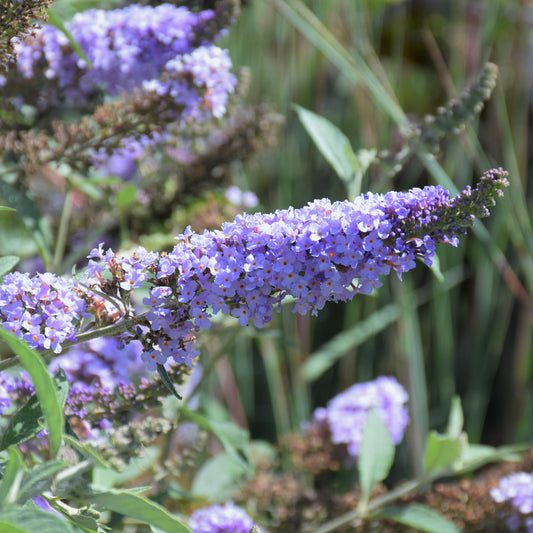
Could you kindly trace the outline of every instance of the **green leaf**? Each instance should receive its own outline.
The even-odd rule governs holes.
[[[0,257],[0,279],[4,277],[4,275],[8,273],[20,260],[20,258],[16,256],[3,256],[5,257]]]
[[[81,191],[93,200],[101,200],[104,195],[102,188],[109,185],[122,185],[124,181],[119,178],[107,176],[104,177],[100,176],[94,176],[88,177],[84,175],[80,176],[73,173],[69,176],[69,181],[73,187]]]
[[[6,342],[18,357],[20,361],[28,373],[34,386],[37,397],[44,416],[49,433],[48,437],[50,446],[50,453],[52,457],[55,457],[61,445],[64,420],[61,403],[61,399],[59,398],[54,385],[54,380],[50,375],[44,362],[42,356],[33,350],[23,341],[0,326],[0,338]]]
[[[48,490],[51,486],[53,477],[67,465],[64,461],[48,461],[34,467],[30,472],[25,472],[22,480],[21,487],[16,502],[17,503],[22,505],[32,498],[41,494],[44,490]]]
[[[430,267],[429,267],[432,272],[440,283],[444,282],[444,277],[441,271],[440,266],[440,261],[438,256],[435,252],[435,254],[432,258],[432,263]]]
[[[97,464],[102,467],[111,469],[115,468],[109,462],[94,449],[88,444],[80,441],[76,439],[69,435],[64,434],[63,438],[66,445],[67,444],[76,450],[85,457],[94,459]]]
[[[430,431],[426,441],[426,448],[424,460],[424,465],[426,472],[438,470],[450,465],[460,457],[462,447],[459,439],[440,434],[434,431]]]
[[[333,168],[342,181],[349,183],[353,180],[357,165],[356,156],[347,137],[333,124],[323,117],[301,107],[293,103],[293,107],[297,113],[301,122],[319,150]]]
[[[39,253],[39,249],[34,238],[17,215],[10,212],[2,212],[0,214],[0,250],[5,256],[10,255],[21,257],[32,257]]]
[[[33,239],[39,250],[46,265],[49,261],[51,255],[50,251],[52,247],[52,239],[50,230],[36,203],[14,187],[5,182],[0,180],[0,197],[11,207],[16,210],[15,216],[21,221]]]
[[[231,456],[225,453],[221,453],[205,461],[195,476],[194,480],[191,487],[191,491],[194,496],[203,497],[211,501],[218,501],[231,498],[232,493],[234,492],[238,482],[249,470],[243,467],[242,463],[237,461]]]
[[[395,447],[389,430],[375,409],[371,409],[367,417],[360,444],[358,461],[359,477],[363,498],[368,499],[375,485],[386,478],[389,472],[393,462],[395,453]]]
[[[11,523],[7,522],[4,521],[0,519],[0,533],[35,533],[27,529],[23,529],[16,526]]]
[[[85,500],[89,503],[98,505],[105,509],[110,510],[155,526],[171,533],[191,533],[191,531],[184,523],[157,504],[143,497],[128,491],[115,489],[103,492],[85,495]]]
[[[57,391],[57,395],[60,406],[64,408],[67,398],[69,389],[69,385],[67,376],[65,372],[62,368],[59,368],[58,372],[54,375],[53,380]]]
[[[54,11],[50,10],[49,9],[48,13],[48,23],[54,26],[62,32],[66,36],[70,43],[73,49],[78,55],[79,57],[83,59],[89,68],[92,68],[92,64],[90,60],[83,51],[78,43],[66,27],[62,20],[58,17]]]
[[[6,449],[10,446],[14,446],[26,441],[35,436],[43,429],[41,421],[42,415],[42,410],[39,401],[35,395],[29,399],[27,403],[18,410],[11,418],[8,426],[4,431],[0,443],[0,450]]]
[[[16,210],[10,207],[2,206],[0,206],[0,211],[4,211],[15,212]]]
[[[351,328],[341,332],[318,348],[303,364],[301,370],[303,379],[307,382],[313,382],[323,374],[350,350],[371,338],[377,333],[385,329],[399,319],[400,313],[398,305],[394,304],[387,304],[364,320],[360,321]]]
[[[461,434],[463,428],[464,422],[463,409],[462,411],[461,401],[458,396],[454,396],[452,399],[447,429],[446,434],[453,438],[458,438]]]
[[[133,184],[127,184],[121,188],[118,192],[116,196],[116,201],[117,205],[120,209],[127,207],[135,202],[137,196],[138,188]]]
[[[72,526],[67,522],[55,514],[39,509],[34,506],[33,508],[25,506],[17,506],[4,511],[0,512],[0,533],[12,533],[20,531],[27,533],[70,533],[79,532],[80,530]]]
[[[163,382],[171,394],[177,398],[177,399],[182,400],[182,398],[177,392],[174,385],[171,380],[165,368],[162,364],[158,363],[156,364],[157,371]]]
[[[243,458],[243,454],[247,452],[249,441],[249,435],[247,431],[240,428],[232,422],[217,421],[209,420],[204,416],[192,410],[185,406],[180,406],[180,411],[185,417],[194,422],[200,427],[214,434],[221,442],[226,452],[235,459],[242,464],[244,468],[249,471],[251,468],[247,461]]]
[[[0,486],[0,508],[6,507],[16,501],[18,493],[24,472],[24,466],[22,460],[22,456],[18,449],[13,447],[9,449],[9,459],[6,466]]]
[[[21,407],[12,417],[0,440],[0,451],[5,449],[10,446],[19,444],[37,435],[43,428],[41,421],[43,414],[41,406],[37,396],[33,395],[24,406]],[[62,369],[54,376],[54,382],[57,388],[57,396],[61,409],[64,407],[68,393],[68,383],[66,375]]]
[[[485,445],[468,444],[462,452],[461,456],[455,464],[453,470],[455,474],[462,474],[471,472],[489,463],[505,461],[519,461],[521,458],[520,452],[524,452],[530,448],[528,444],[519,445],[505,446],[496,448]]]
[[[453,522],[449,521],[437,512],[430,508],[419,504],[413,504],[407,507],[386,507],[371,516],[375,517],[392,520],[399,523],[416,528],[427,533],[459,533],[460,531]]]

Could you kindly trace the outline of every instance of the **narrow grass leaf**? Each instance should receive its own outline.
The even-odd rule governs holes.
[[[391,91],[387,90],[366,63],[363,57],[353,49],[348,52],[340,43],[331,32],[301,0],[293,0],[289,3],[283,0],[267,0],[271,4],[334,64],[341,70],[342,74],[355,84],[363,83],[371,93],[376,104],[380,107],[404,130],[409,130],[409,121]]]
[[[397,305],[393,304],[389,304],[374,313],[366,319],[356,324],[351,328],[342,332],[335,336],[332,340],[325,343],[308,358],[304,363],[301,370],[303,378],[309,382],[315,381],[344,355],[354,348],[372,337],[377,333],[385,329],[399,318],[399,310]]]
[[[1,327],[0,328],[0,338],[7,343],[17,356],[29,375],[34,386],[37,397],[49,432],[48,436],[51,456],[55,457],[61,445],[64,420],[60,397],[59,399],[54,382],[48,371],[41,355],[30,348],[25,342]]]
[[[170,378],[167,371],[163,365],[157,362],[157,371],[162,380],[166,387],[172,395],[176,397],[177,399],[182,400],[182,397],[178,393],[175,388],[175,387]]]
[[[364,427],[360,445],[358,461],[359,477],[363,498],[368,499],[372,491],[376,484],[384,480],[387,476],[393,463],[395,452],[394,444],[388,428],[374,408],[369,413]]]
[[[70,43],[73,49],[78,55],[81,59],[82,58],[89,67],[92,68],[92,64],[90,60],[87,56],[83,51],[77,41],[76,41],[63,22],[57,15],[54,11],[50,10],[48,12],[48,23],[54,26],[63,33]]]
[[[456,527],[454,523],[448,520],[437,512],[430,508],[419,504],[413,504],[407,507],[385,507],[373,515],[374,517],[392,520],[428,533],[460,533],[460,530]]]
[[[131,517],[159,528],[170,533],[191,533],[191,530],[181,521],[175,516],[171,514],[159,505],[139,495],[128,491],[116,490],[112,490],[103,492],[90,494],[86,496],[86,502],[101,506],[105,509],[119,513],[127,517]]]

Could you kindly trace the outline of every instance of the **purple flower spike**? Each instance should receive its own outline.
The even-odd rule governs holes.
[[[507,519],[507,524],[510,531],[519,531],[524,526],[526,531],[533,531],[533,473],[518,472],[505,477],[501,478],[497,488],[494,488],[489,492],[496,503],[509,502],[514,511]]]
[[[155,7],[133,5],[117,10],[90,10],[76,14],[66,26],[90,61],[90,66],[76,53],[63,33],[53,26],[44,26],[35,38],[28,38],[16,46],[18,56],[17,67],[19,74],[28,79],[37,79],[41,84],[37,105],[42,108],[58,104],[83,105],[102,89],[112,97],[145,85],[145,89],[171,93],[177,103],[185,104],[186,114],[201,118],[209,113],[218,118],[224,113],[228,93],[233,91],[237,79],[228,71],[232,65],[226,52],[210,44],[205,38],[217,38],[217,33],[208,36],[205,31],[215,20],[217,13],[210,9],[196,14],[183,7],[163,4]]]
[[[99,247],[91,251],[85,284],[78,286],[47,273],[33,278],[20,274],[7,275],[0,287],[0,318],[4,327],[27,339],[32,346],[60,351],[62,341],[73,339],[81,318],[91,312],[99,325],[114,323],[125,317],[124,331],[128,326],[132,337],[142,344],[144,361],[153,369],[170,358],[176,362],[190,364],[198,354],[193,342],[198,331],[210,328],[212,316],[221,311],[236,318],[242,326],[252,323],[258,328],[269,322],[287,296],[295,300],[294,312],[317,314],[328,301],[347,301],[359,293],[368,294],[381,285],[381,277],[395,271],[398,276],[414,267],[417,258],[430,265],[438,242],[455,244],[457,236],[463,234],[476,216],[485,216],[508,182],[503,170],[492,170],[483,175],[475,189],[469,188],[453,198],[441,186],[413,189],[405,193],[367,194],[350,201],[332,203],[326,199],[318,200],[300,209],[291,208],[268,214],[240,215],[219,230],[197,234],[187,229],[171,253],[154,254],[140,248],[126,259]],[[142,300],[148,307],[146,314],[135,316],[130,308],[130,294],[142,285],[150,287],[148,296]],[[107,300],[100,297],[101,292],[109,296]]]
[[[189,521],[189,526],[194,533],[249,533],[250,529],[254,526],[252,519],[247,515],[245,511],[235,506],[231,501],[223,505],[216,505],[195,511],[192,515]]]
[[[331,435],[332,443],[345,446],[347,455],[355,459],[358,455],[361,438],[368,414],[371,409],[375,409],[390,431],[393,440],[396,445],[402,440],[405,428],[409,420],[406,403],[408,399],[408,395],[401,385],[392,377],[380,377],[374,381],[354,385],[331,400],[327,407],[317,409],[314,414],[313,422],[327,429]]]

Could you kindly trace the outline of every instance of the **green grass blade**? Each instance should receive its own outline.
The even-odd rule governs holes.
[[[360,55],[354,51],[352,56],[343,47],[324,24],[320,21],[304,3],[299,0],[288,2],[281,0],[267,0],[333,63],[340,69],[343,74],[354,84],[363,83],[371,93],[376,102],[394,121],[401,129],[408,131],[410,127],[407,117],[393,95],[387,91]]]

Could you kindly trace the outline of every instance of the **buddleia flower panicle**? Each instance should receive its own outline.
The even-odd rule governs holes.
[[[84,106],[103,93],[113,97],[143,86],[147,91],[168,92],[191,113],[198,114],[198,99],[206,98],[215,117],[223,114],[228,93],[233,91],[236,79],[229,71],[231,64],[226,52],[209,43],[218,35],[209,35],[205,31],[217,13],[211,9],[194,14],[184,7],[163,4],[156,7],[133,5],[114,10],[93,9],[77,14],[65,25],[86,56],[87,60],[79,56],[63,32],[52,26],[44,26],[36,36],[22,41],[16,45],[17,57],[15,79],[30,80],[33,88],[39,82],[39,91],[26,94],[24,103],[33,104],[42,109],[57,105]],[[6,96],[11,96],[9,89],[17,84],[5,84]],[[198,88],[207,91],[204,96],[198,93]],[[198,35],[202,35],[202,42],[198,42]],[[33,95],[35,100],[27,100]]]
[[[517,472],[500,479],[498,487],[491,489],[490,493],[493,499],[497,503],[508,502],[513,512],[507,517],[507,525],[510,531],[533,531],[533,473]]]
[[[213,505],[209,507],[195,511],[190,518],[188,525],[194,533],[249,533],[254,525],[252,520],[243,509],[236,506],[231,502],[221,505]]]
[[[212,317],[219,312],[232,315],[243,327],[252,322],[258,328],[270,321],[286,296],[294,298],[293,312],[316,314],[329,301],[349,301],[358,293],[368,294],[381,285],[381,277],[394,271],[399,277],[415,267],[417,258],[430,265],[438,242],[457,245],[459,236],[463,234],[476,216],[485,216],[507,183],[506,174],[499,169],[484,173],[477,187],[467,189],[453,199],[440,185],[407,191],[362,195],[353,201],[333,202],[326,199],[317,200],[300,209],[289,208],[269,214],[240,215],[219,230],[197,234],[188,229],[178,237],[178,242],[170,253],[153,254],[141,247],[130,257],[122,257],[100,246],[91,251],[86,281],[75,289],[85,303],[81,312],[94,311],[96,295],[103,293],[114,301],[123,302],[123,313],[104,310],[106,320],[134,318],[134,326],[126,320],[132,340],[136,339],[143,344],[142,358],[152,371],[169,359],[190,365],[198,353],[193,342],[198,331],[210,328]],[[14,278],[7,278],[0,288],[0,300],[12,314],[38,322],[34,327],[42,328],[41,311],[34,310],[31,293],[24,297],[24,288],[16,283]],[[150,286],[149,295],[142,300],[148,311],[138,316],[129,308],[130,294],[144,284]],[[5,320],[4,327],[10,327],[12,321],[1,306],[0,317]],[[74,336],[77,318],[68,320]],[[13,328],[22,337],[28,330]],[[36,280],[28,278],[24,284],[35,284]],[[35,341],[34,346],[44,348],[44,343]]]

